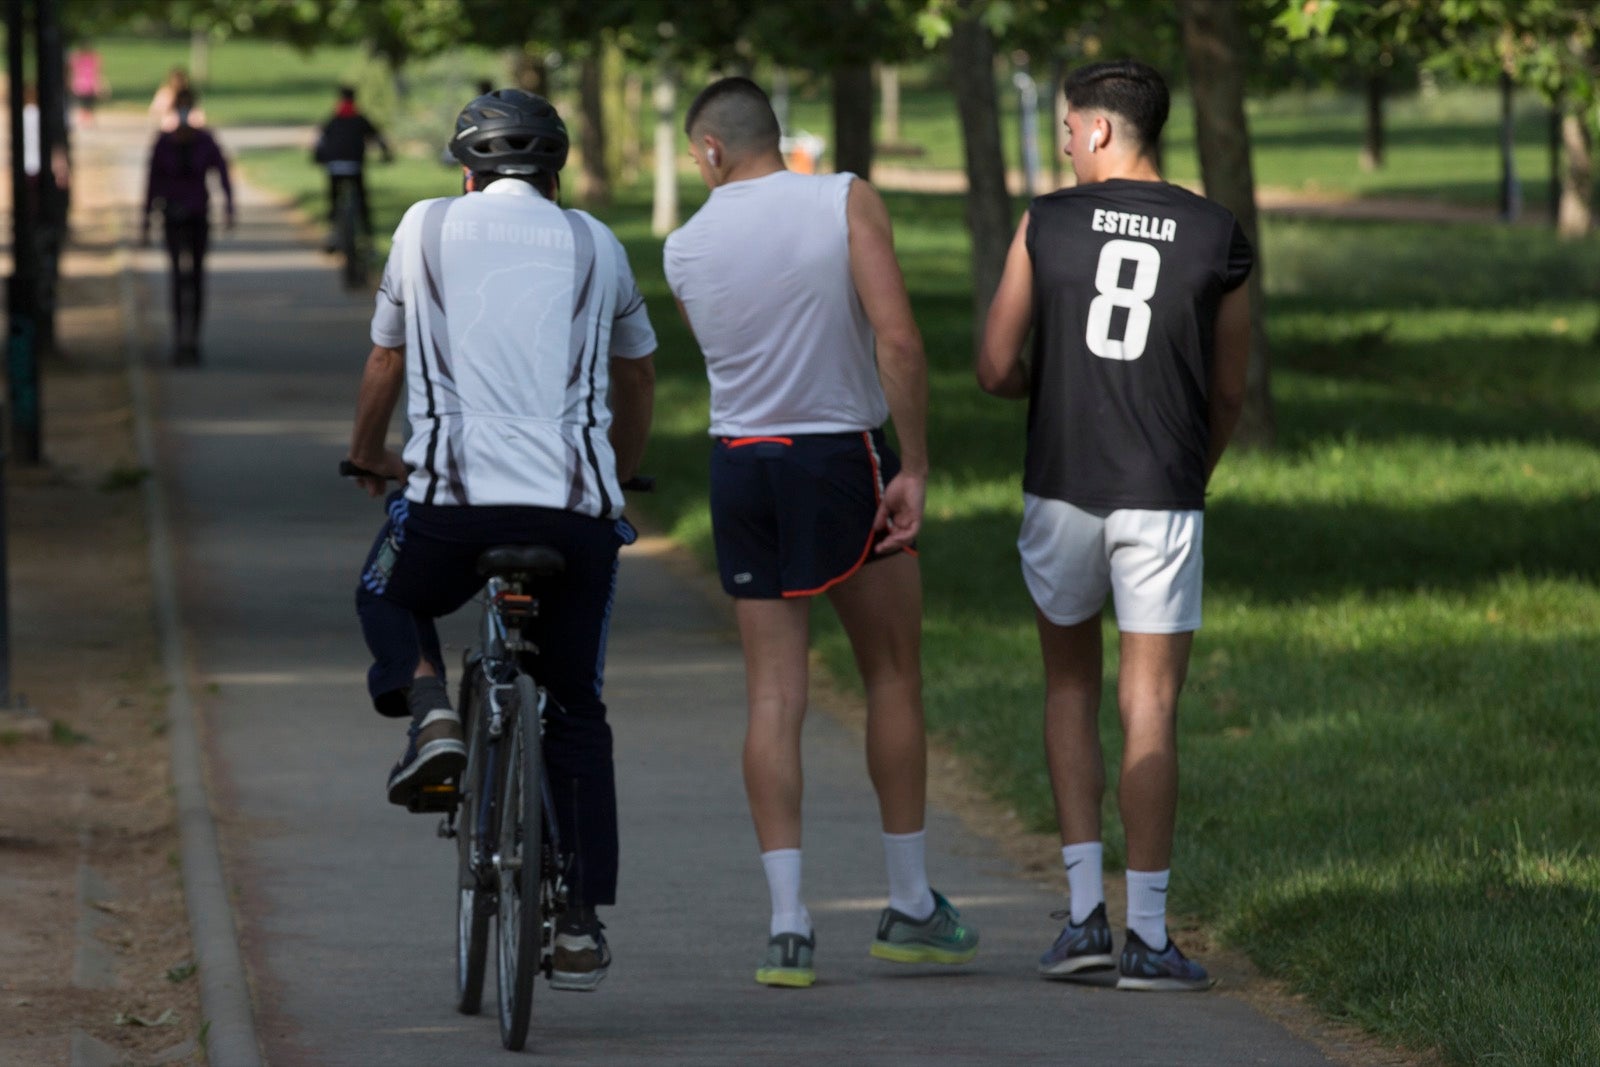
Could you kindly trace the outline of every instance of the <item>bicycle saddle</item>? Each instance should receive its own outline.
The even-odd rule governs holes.
[[[504,545],[485,550],[478,558],[476,568],[481,577],[508,577],[514,575],[525,575],[537,578],[552,576],[564,572],[565,560],[560,551],[545,545]]]

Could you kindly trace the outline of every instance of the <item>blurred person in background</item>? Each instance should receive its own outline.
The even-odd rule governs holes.
[[[330,232],[324,251],[332,252],[336,245],[332,232],[337,223],[336,216],[340,187],[349,184],[356,195],[363,232],[370,238],[373,231],[370,209],[364,175],[366,154],[369,143],[378,145],[385,163],[392,162],[393,155],[381,132],[357,107],[355,88],[348,86],[339,88],[339,98],[332,116],[321,128],[313,153],[314,161],[324,167],[328,176],[328,219]]]
[[[179,92],[193,89],[187,72],[183,66],[173,66],[153,96],[148,111],[152,127],[167,132],[175,130],[179,124],[177,115],[176,100]],[[197,128],[205,125],[204,110],[196,106],[189,109],[188,124]]]
[[[194,365],[200,362],[199,338],[204,294],[204,259],[209,245],[209,174],[216,172],[226,200],[226,226],[231,230],[235,221],[235,206],[227,163],[214,136],[189,122],[196,99],[191,89],[181,89],[173,97],[177,127],[158,136],[151,151],[141,230],[142,244],[148,244],[152,211],[160,209],[171,270],[170,275],[174,364]]]
[[[77,122],[81,127],[93,126],[95,109],[100,99],[109,95],[109,84],[104,77],[102,57],[93,46],[85,44],[73,50],[68,57],[68,73],[69,89],[77,109]]]

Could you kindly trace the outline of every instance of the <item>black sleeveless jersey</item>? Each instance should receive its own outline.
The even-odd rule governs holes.
[[[1216,314],[1222,295],[1245,281],[1253,264],[1253,251],[1231,211],[1168,183],[1114,179],[1047,194],[1032,201],[1026,239],[1034,276],[1034,336],[1024,489],[1030,494],[1064,500],[1080,507],[1179,510],[1203,508],[1209,443],[1208,395]]]

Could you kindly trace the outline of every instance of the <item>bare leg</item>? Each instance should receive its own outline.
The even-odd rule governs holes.
[[[1045,747],[1062,845],[1101,840],[1101,807],[1106,784],[1098,721],[1102,682],[1102,622],[1099,614],[1075,625],[1058,626],[1039,613],[1037,623],[1046,675]]]
[[[739,599],[734,602],[745,659],[748,705],[748,724],[743,759],[746,789],[761,851],[801,847],[801,803],[803,784],[800,743],[808,686],[809,601]]]
[[[1127,865],[1130,870],[1158,871],[1170,868],[1178,785],[1178,765],[1176,745],[1177,700],[1185,680],[1193,632],[1176,634],[1122,633],[1118,687],[1121,718],[1125,739],[1119,795],[1119,803],[1127,844]]]
[[[922,606],[919,564],[914,556],[903,554],[868,565],[827,594],[850,639],[867,698],[867,758],[869,773],[878,797],[883,830],[891,834],[915,833],[923,829],[926,788],[926,743],[921,684],[920,653]]]

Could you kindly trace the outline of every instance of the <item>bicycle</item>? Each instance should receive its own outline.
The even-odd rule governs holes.
[[[469,752],[466,768],[456,782],[421,787],[409,810],[443,814],[436,833],[457,843],[456,1008],[461,1014],[476,1015],[481,1007],[491,918],[495,919],[499,1027],[502,1046],[515,1052],[524,1048],[531,1014],[535,976],[553,977],[556,924],[568,904],[573,855],[563,848],[542,756],[544,717],[554,702],[523,668],[519,654],[535,650],[522,625],[539,614],[538,583],[562,573],[566,563],[559,551],[545,545],[503,545],[480,553],[476,569],[485,580],[478,643],[464,654],[457,703]],[[627,491],[650,491],[654,479],[641,475],[622,484]],[[339,472],[345,477],[372,475],[344,459]]]
[[[365,289],[368,283],[370,252],[370,243],[363,224],[363,205],[355,180],[338,181],[334,214],[334,230],[332,243],[335,251],[341,258],[341,279],[345,290]]]

